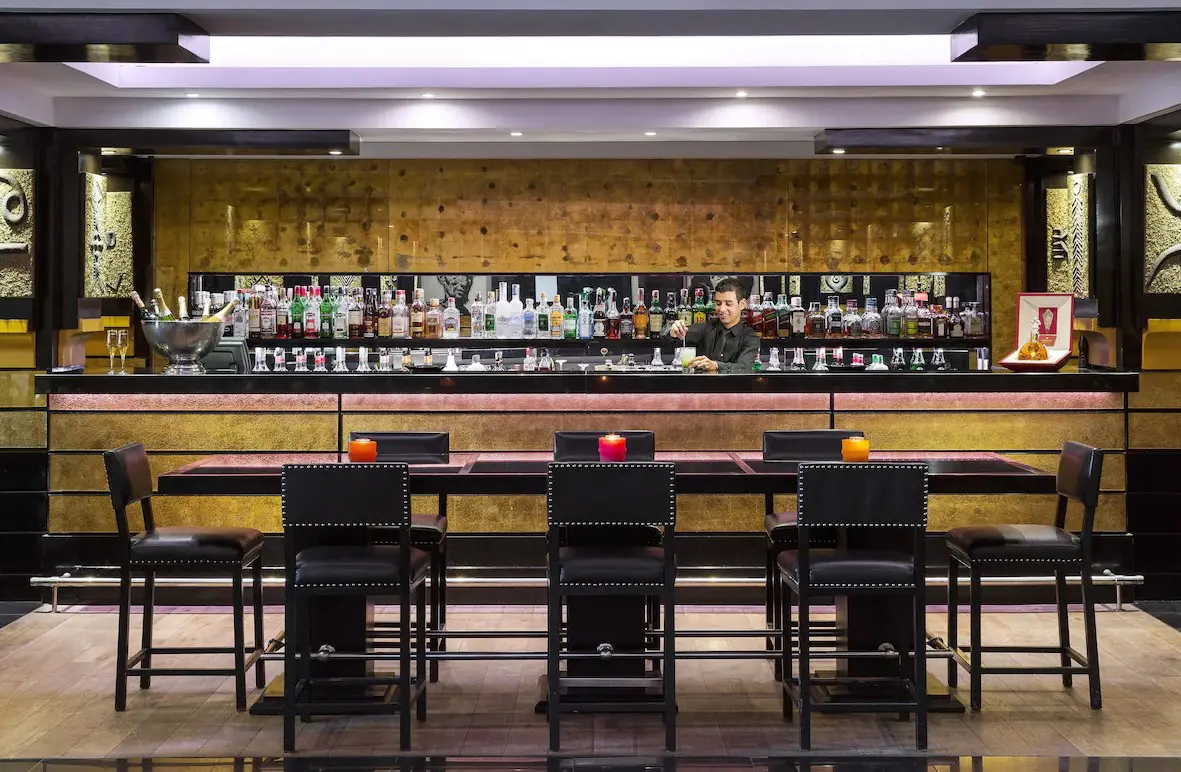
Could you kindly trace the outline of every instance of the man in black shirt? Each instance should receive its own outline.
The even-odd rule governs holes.
[[[682,340],[685,346],[695,346],[698,355],[689,365],[695,369],[711,372],[750,372],[759,352],[760,336],[742,321],[742,311],[746,306],[746,300],[741,296],[742,288],[740,282],[732,278],[724,278],[716,285],[713,296],[717,318],[689,326],[678,320],[671,325],[668,332],[669,337]]]

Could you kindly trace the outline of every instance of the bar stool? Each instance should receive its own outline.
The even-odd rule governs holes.
[[[842,439],[863,436],[861,430],[802,430],[798,431],[764,431],[763,436],[763,461],[770,462],[838,461],[842,459]],[[777,560],[781,552],[797,548],[796,511],[775,513],[773,492],[765,495],[765,529],[767,540],[765,555],[765,625],[772,630],[780,630],[782,621],[780,617],[780,585],[777,579]],[[834,529],[817,529],[813,534],[813,545],[818,546],[834,546],[838,539]],[[779,651],[783,645],[779,635],[767,637],[767,651]],[[775,657],[773,666],[775,681],[781,680],[781,660]],[[828,630],[834,625],[823,625]]]
[[[1092,580],[1093,562],[1092,538],[1095,513],[1099,496],[1103,451],[1078,443],[1066,442],[1061,453],[1056,478],[1057,507],[1053,526],[1032,524],[980,525],[952,528],[946,535],[950,556],[948,582],[948,645],[954,656],[948,667],[948,686],[957,686],[958,665],[963,665],[970,675],[970,704],[973,711],[981,708],[982,674],[1061,674],[1064,687],[1071,688],[1073,674],[1088,675],[1091,709],[1102,708],[1094,591]],[[1007,568],[1047,568],[1055,573],[1059,644],[1055,646],[983,646],[981,634],[982,576],[991,569]],[[1080,572],[1087,656],[1084,657],[1071,646],[1065,580],[1069,569]],[[983,667],[982,652],[1021,653],[1057,653],[1060,657],[1060,667]],[[958,577],[960,564],[969,569],[971,647],[958,646]],[[1082,530],[1078,535],[1065,529],[1068,504],[1072,501],[1083,505]]]
[[[284,750],[295,751],[295,716],[299,712],[305,719],[313,714],[400,713],[400,749],[408,750],[411,739],[410,708],[414,703],[419,721],[426,719],[426,611],[425,584],[430,558],[422,550],[391,545],[356,544],[356,538],[375,528],[398,528],[400,545],[410,544],[411,511],[408,464],[379,464],[284,465],[282,473],[282,515],[285,534],[285,623]],[[312,677],[310,666],[310,596],[397,595],[400,601],[399,668],[395,678],[367,676]],[[340,687],[397,686],[396,703],[310,699],[317,685]],[[345,652],[351,660],[379,658],[374,652]],[[414,644],[411,640],[411,601],[413,596],[416,612]],[[411,678],[411,653],[416,655],[415,673]]]
[[[429,637],[429,651],[446,651],[446,636],[438,635],[446,630],[446,586],[447,556],[446,552],[447,520],[447,494],[439,494],[438,499],[438,514],[411,515],[410,543],[413,548],[422,550],[430,556],[431,570]],[[449,460],[449,434],[445,432],[380,432],[350,431],[350,441],[357,439],[371,439],[377,444],[377,463],[400,462],[410,464],[446,464]],[[374,529],[373,542],[379,544],[397,544],[398,529]],[[429,664],[430,682],[438,682],[439,662],[433,659]],[[374,623],[377,628],[387,627],[388,623]]]
[[[799,548],[781,553],[778,559],[780,579],[788,591],[781,594],[781,612],[785,631],[790,631],[792,593],[798,597],[800,619],[798,627],[798,678],[793,676],[790,632],[786,632],[782,656],[783,717],[791,720],[794,704],[800,705],[799,742],[802,750],[811,749],[811,712],[914,712],[917,750],[927,748],[925,549],[927,514],[927,464],[891,463],[826,464],[806,463],[799,465],[797,500]],[[872,595],[903,595],[911,598],[913,621],[913,655],[903,652],[898,678],[814,678],[811,671],[810,604],[814,593],[829,596]],[[811,549],[811,536],[814,528],[898,529],[909,532],[911,550]],[[813,702],[812,687],[856,682],[880,683],[884,681],[899,684],[910,697],[901,701]],[[880,652],[848,652],[846,656],[876,656]]]
[[[266,687],[262,651],[264,647],[262,577],[263,533],[253,528],[155,527],[152,506],[152,476],[144,445],[136,443],[103,453],[103,457],[121,545],[115,711],[126,710],[126,680],[138,676],[141,690],[149,688],[152,676],[175,676],[232,675],[235,679],[236,709],[246,710],[246,671],[254,666],[257,688]],[[230,574],[232,583],[234,645],[230,647],[153,647],[154,580],[158,573]],[[152,668],[153,654],[229,654],[234,654],[234,668]],[[142,649],[128,657],[132,575],[140,571],[144,576]],[[249,649],[245,647],[243,573],[252,568],[253,588],[254,645]],[[128,505],[140,504],[144,530],[132,537],[127,514]]]
[[[564,600],[570,596],[635,595],[656,596],[664,607],[662,667],[659,682],[663,691],[660,703],[578,703],[589,709],[663,712],[667,750],[676,748],[675,641],[675,533],[676,511],[675,465],[670,463],[552,463],[549,468],[547,488],[547,589],[548,623],[547,670],[550,751],[560,750],[560,720],[563,694],[568,687],[593,686],[596,679],[564,678],[560,664],[573,658],[563,650],[562,627]],[[583,530],[662,527],[664,536],[660,546],[641,546],[627,543],[562,546],[562,529],[575,526]],[[610,687],[637,687],[653,685],[650,678],[611,678]],[[606,515],[599,501],[620,501],[626,499],[628,507],[614,507]]]

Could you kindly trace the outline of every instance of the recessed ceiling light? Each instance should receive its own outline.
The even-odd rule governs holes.
[[[745,90],[740,90],[735,93],[736,98],[744,98],[748,96],[748,92],[744,91]]]
[[[191,92],[184,95],[188,98],[197,98],[201,95],[198,93]]]
[[[843,148],[834,148],[830,151],[834,154],[841,155],[846,153],[846,150]]]
[[[332,149],[334,150],[329,150],[329,155],[338,156],[342,154],[342,151],[337,149]]]
[[[1055,151],[1059,154],[1073,154],[1073,148],[1059,148]]]
[[[987,94],[984,90],[977,88],[972,91],[971,94],[972,97],[979,98],[983,97]]]
[[[645,131],[644,135],[649,137],[656,136],[658,132],[652,131]]]
[[[435,94],[433,93],[428,92],[421,94],[422,98],[427,99],[431,99],[435,98]]]
[[[515,137],[519,137],[523,136],[523,132],[517,131],[512,131],[514,132],[510,132],[510,136]]]

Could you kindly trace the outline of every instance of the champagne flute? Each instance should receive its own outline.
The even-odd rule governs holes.
[[[129,346],[130,330],[126,328],[116,330],[116,348],[120,357],[120,364],[119,375],[126,375],[125,364],[125,360],[127,352]]]
[[[116,374],[114,367],[114,363],[118,339],[118,330],[114,328],[108,328],[106,331],[106,345],[108,350],[109,360],[109,368],[108,375],[112,375]]]

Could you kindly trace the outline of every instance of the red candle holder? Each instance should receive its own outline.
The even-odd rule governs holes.
[[[377,456],[377,443],[369,439],[355,439],[349,441],[348,452],[348,457],[351,462],[360,463],[372,463],[376,462]]]
[[[626,439],[619,435],[613,434],[609,434],[599,438],[599,454],[601,462],[624,462],[626,459]]]

